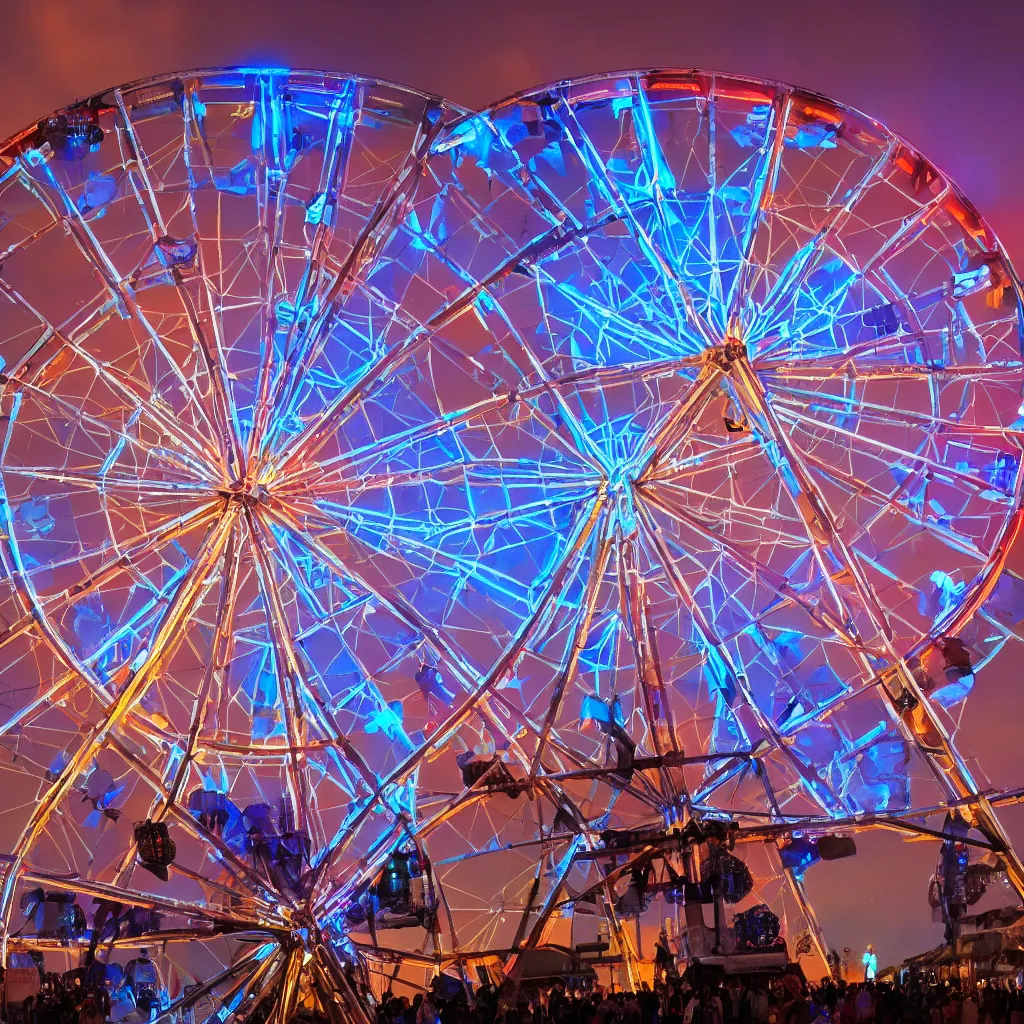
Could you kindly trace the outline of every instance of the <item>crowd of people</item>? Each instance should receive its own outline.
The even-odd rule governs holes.
[[[1024,992],[1013,984],[994,982],[972,987],[916,981],[903,984],[828,980],[808,984],[799,973],[786,973],[771,979],[734,978],[724,981],[690,972],[680,978],[670,977],[653,989],[644,983],[638,992],[591,989],[558,983],[546,987],[501,990],[485,985],[470,1000],[460,987],[444,994],[439,986],[412,999],[387,993],[376,1007],[376,1024],[1024,1024]]]
[[[46,972],[41,975],[40,983],[34,994],[15,1001],[6,1000],[7,1021],[11,1024],[103,1024],[111,1019],[111,1001],[108,989],[102,984],[91,985],[77,971],[64,975]],[[144,999],[141,1006],[134,1006],[128,1014],[120,1018],[119,1024],[139,1024],[150,1019],[150,1007]]]
[[[30,955],[20,951],[11,954],[6,968],[0,967],[0,984],[2,1016],[1,1024],[143,1024],[155,1022],[167,1001],[156,964],[145,956],[134,959],[125,966],[96,959],[87,967],[79,967],[62,973],[46,971],[42,954],[34,950]]]
[[[766,978],[721,978],[691,969],[681,977],[670,973],[653,987],[644,983],[637,992],[615,991],[576,982],[517,987],[508,982],[500,989],[486,983],[470,994],[453,979],[438,979],[429,991],[410,998],[388,992],[378,1001],[363,990],[376,1024],[1024,1024],[1024,990],[1011,982],[988,982],[975,986],[914,979],[904,983],[824,981],[810,984],[797,971]],[[94,990],[82,978],[45,974],[38,993],[16,1006],[7,1004],[8,1024],[100,1024],[111,1019],[110,998],[101,985]],[[159,1017],[159,1007],[142,998],[118,1024],[141,1024]]]

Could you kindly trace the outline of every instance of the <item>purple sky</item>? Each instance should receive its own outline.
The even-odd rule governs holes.
[[[1019,265],[1024,267],[1024,207],[1021,203],[1024,6],[1019,0],[975,4],[945,0],[709,0],[693,2],[520,0],[503,4],[474,0],[374,0],[360,4],[331,0],[11,0],[3,6],[0,49],[6,101],[0,112],[1,138],[57,107],[115,84],[165,71],[220,65],[256,63],[353,71],[399,81],[473,107],[551,79],[623,68],[654,66],[692,66],[772,78],[808,87],[858,107],[903,134],[956,180],[990,221]],[[831,946],[860,948],[872,940],[884,964],[940,942],[942,927],[932,924],[925,891],[938,849],[933,842],[908,844],[887,833],[862,839],[858,859],[812,868],[807,881]],[[961,724],[961,746],[982,756],[989,781],[998,787],[1024,783],[1024,756],[1019,737],[1019,647],[1002,655],[981,677]],[[1024,848],[1024,811],[1007,811],[1003,818]]]

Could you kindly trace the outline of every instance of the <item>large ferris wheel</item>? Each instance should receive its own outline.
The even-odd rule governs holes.
[[[1022,383],[1020,285],[997,241],[970,202],[925,158],[879,123],[821,96],[771,83],[682,70],[629,73],[558,83],[472,114],[404,88],[352,76],[236,68],[171,76],[120,88],[44,119],[0,149],[0,714],[4,872],[0,907],[6,952],[78,947],[101,959],[143,944],[160,950],[173,974],[168,1012],[207,1007],[286,1020],[313,991],[332,1020],[361,1019],[352,966],[378,977],[515,964],[589,907],[628,970],[641,952],[623,924],[650,903],[624,900],[623,887],[662,855],[672,894],[700,867],[678,851],[726,831],[757,877],[748,901],[788,905],[824,953],[799,870],[778,853],[793,836],[851,835],[876,825],[968,841],[1024,891],[1024,871],[992,809],[999,800],[953,742],[958,713],[983,655],[969,629],[976,612],[1012,625],[1013,579],[998,576],[1019,522]]]

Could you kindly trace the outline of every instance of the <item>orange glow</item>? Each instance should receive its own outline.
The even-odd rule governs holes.
[[[738,88],[734,89],[721,89],[716,86],[715,93],[716,99],[732,99],[742,101],[760,103],[771,103],[774,99],[774,94],[769,94],[759,90]]]
[[[844,119],[836,108],[813,105],[808,105],[803,108],[803,113],[806,118],[826,121],[835,125],[841,124]]]
[[[943,205],[947,212],[960,223],[965,232],[974,238],[986,248],[992,248],[993,243],[988,231],[976,213],[967,208],[961,201],[954,196],[949,196]]]
[[[704,90],[699,83],[691,79],[653,78],[648,78],[647,91],[667,91],[684,92],[694,94],[702,94]]]

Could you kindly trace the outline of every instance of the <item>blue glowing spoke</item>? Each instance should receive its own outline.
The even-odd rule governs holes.
[[[205,406],[196,393],[193,382],[186,377],[180,366],[167,349],[162,338],[139,307],[133,290],[121,276],[77,207],[54,174],[50,172],[47,176],[49,184],[59,196],[64,207],[64,212],[60,213],[55,206],[51,207],[53,214],[62,218],[92,262],[114,301],[123,305],[140,326],[175,378],[183,393],[189,397],[191,406],[195,409],[210,431],[218,433],[207,414]]]
[[[270,394],[277,355],[274,335],[276,323],[275,297],[286,288],[287,282],[281,251],[284,229],[284,204],[291,168],[288,164],[283,133],[281,84],[275,74],[259,77],[252,121],[252,148],[256,163],[255,193],[258,216],[256,230],[264,248],[260,290],[260,347],[262,356],[257,374],[251,431],[246,439],[246,472],[251,468],[256,453],[254,449],[265,435],[267,418],[271,410]]]
[[[600,294],[599,289],[621,295],[634,304],[643,300],[624,281],[605,268],[608,284],[591,285],[594,296],[558,280],[547,267],[562,258],[570,244],[578,244],[594,260],[588,240],[590,234],[599,233],[609,224],[619,219],[619,215],[612,214],[567,230],[560,222],[517,252],[515,268],[518,272],[532,271],[537,282],[540,302],[546,317],[560,314],[546,310],[548,305],[541,284],[556,290],[581,309],[590,310],[604,322],[618,324],[627,339],[646,338],[654,352],[660,351],[666,359],[679,352],[678,336],[674,339],[656,334],[622,313],[608,295]],[[499,226],[490,221],[487,211],[474,205],[475,217],[497,236],[504,233]],[[543,191],[543,187],[527,168],[520,166],[521,175]],[[511,318],[503,317],[514,334],[515,328]],[[517,177],[510,180],[511,187],[521,186]],[[433,241],[424,242],[425,248],[432,248]],[[500,305],[495,312],[503,316],[503,309]],[[494,280],[506,277],[503,270]],[[550,337],[556,338],[558,332],[550,331]],[[460,268],[452,266],[453,271],[460,272]]]
[[[689,296],[689,306],[707,327],[705,337],[720,337],[724,327],[720,313],[722,296],[715,210],[718,189],[713,114],[707,114],[706,121],[709,131],[706,154],[703,148],[700,129],[685,140],[690,152],[682,172],[685,177],[690,163],[706,160],[708,190],[690,193],[681,188],[673,173],[654,122],[656,116],[642,76],[631,81],[630,103],[632,134],[641,158],[644,178],[637,176],[630,182],[628,173],[616,171],[620,187],[633,203],[638,218],[648,214],[652,206],[658,227],[652,231],[652,239],[668,258],[668,269],[682,295]],[[693,215],[687,208],[700,201],[701,211]],[[713,111],[714,96],[707,98],[708,110]],[[707,231],[707,241],[701,235],[702,225]],[[698,297],[702,308],[697,308]]]
[[[587,498],[592,498],[598,489],[596,481],[578,483],[578,493],[571,497],[539,499],[533,502],[511,504],[501,510],[460,519],[445,518],[436,522],[426,522],[420,517],[394,515],[325,499],[316,502],[316,508],[324,514],[324,523],[347,530],[343,523],[362,517],[383,527],[390,524],[399,532],[410,537],[418,537],[433,550],[438,542],[463,534],[470,534],[481,527],[488,527],[503,523],[511,523],[521,519],[532,520],[539,514],[572,508]]]
[[[571,436],[573,444],[569,446],[561,436],[561,432],[551,416],[542,409],[539,399],[531,403],[530,412],[535,419],[547,428],[552,443],[567,452],[572,459],[581,461],[595,472],[603,476],[608,473],[608,463],[599,446],[584,427],[575,411],[571,408],[561,388],[556,386],[523,335],[516,327],[512,319],[502,312],[502,319],[519,344],[535,375],[542,383],[538,391],[538,399],[543,395],[555,405],[559,417]]]
[[[57,570],[80,563],[83,556],[91,560],[98,556],[111,555],[73,586],[54,596],[40,599],[40,605],[47,607],[47,613],[51,614],[50,601],[56,601],[56,610],[91,590],[100,588],[115,574],[122,572],[144,556],[156,552],[162,546],[172,542],[174,538],[201,525],[219,510],[221,503],[213,500],[173,518],[163,520],[159,527],[134,535],[127,540],[116,544],[108,541],[62,559],[32,568],[25,575],[29,581],[51,570]]]
[[[158,550],[176,537],[208,524],[219,507],[219,503],[198,508],[167,523],[159,530],[143,536],[118,549],[116,557],[107,561],[73,587],[48,598],[40,598],[29,574],[24,574],[27,601],[25,617],[0,635],[0,648],[34,626],[57,650],[63,663],[69,667],[72,673],[87,681],[102,706],[107,706],[111,698],[104,682],[96,672],[96,664],[126,641],[130,645],[149,621],[158,625],[160,615],[191,567],[190,562],[172,576],[162,589],[157,590],[149,580],[144,581],[153,596],[115,631],[107,631],[103,643],[88,655],[80,655],[63,637],[55,626],[57,613],[80,601],[129,570],[133,561]]]
[[[666,190],[675,191],[675,186],[660,141],[654,127],[652,113],[646,92],[638,78],[633,85],[634,110],[633,129],[643,160],[645,170],[654,202],[660,227],[659,240],[672,260],[671,267],[679,266],[680,260],[663,203]],[[673,274],[680,291],[686,296],[686,286]]]
[[[348,81],[340,95],[332,101],[324,146],[325,157],[322,164],[316,196],[344,195],[354,134],[356,83]],[[321,279],[331,280],[324,273],[324,260],[332,233],[330,219],[321,216],[315,227],[312,240],[307,248],[303,270],[295,294],[294,309],[305,310],[311,296],[318,294]],[[285,377],[285,367],[300,368],[306,363],[306,351],[313,347],[310,332],[299,334],[296,319],[290,326],[285,343],[281,368],[275,380],[270,405],[276,407],[281,396],[295,380],[295,376]]]
[[[178,266],[171,268],[170,275],[186,314],[194,343],[205,359],[207,375],[216,394],[212,418],[216,423],[222,451],[230,465],[237,465],[240,459],[238,418],[231,397],[219,341],[218,320],[209,290],[209,283],[203,271],[201,253],[197,252],[199,275],[205,287],[208,308],[213,318],[213,329],[218,338],[217,353],[211,352],[201,320]],[[113,92],[124,132],[129,141],[129,151],[126,155],[120,137],[119,142],[126,165],[137,167],[137,172],[128,174],[137,202],[157,241],[168,238],[168,230],[149,174],[150,160],[143,147],[124,101],[122,91],[118,89]],[[183,149],[187,164],[189,120],[191,108],[191,93],[183,95],[183,122],[186,134]],[[195,217],[194,199],[190,190],[189,201],[195,237],[200,237]],[[136,173],[142,182],[142,191],[136,185]]]
[[[446,304],[425,323],[417,327],[405,338],[377,359],[366,363],[361,371],[325,409],[316,421],[291,439],[276,459],[276,471],[284,475],[298,457],[313,458],[324,443],[330,432],[338,426],[339,419],[356,403],[365,397],[376,382],[383,379],[430,341],[431,337],[474,309],[481,297],[489,295],[491,289],[515,271],[527,248],[510,256],[505,262],[483,281],[476,283],[467,278],[468,285],[454,301]]]
[[[451,575],[464,583],[476,579],[517,604],[527,603],[529,592],[525,592],[520,581],[485,564],[470,555],[462,555],[438,548],[437,541],[458,531],[451,529],[432,531],[419,540],[415,535],[417,524],[411,521],[406,530],[397,529],[401,521],[383,514],[374,515],[365,510],[321,501],[317,506],[323,514],[321,521],[331,532],[317,534],[319,539],[325,539],[335,533],[340,537],[356,536],[368,543],[370,537],[377,537],[379,547],[397,547],[408,555],[412,564],[422,561],[425,567],[434,570],[439,562]],[[532,511],[517,509],[515,516],[506,517],[508,522],[549,512],[551,507],[542,502]],[[588,494],[582,494],[570,502],[562,503],[567,507],[578,506],[582,500],[593,495],[593,490]],[[463,529],[470,535],[479,525],[469,520]],[[305,515],[307,522],[316,523],[316,517]],[[488,526],[494,523],[478,524]]]
[[[282,536],[279,531],[271,530],[274,541],[273,553],[287,579],[291,580],[298,598],[306,607],[312,621],[306,633],[300,631],[294,635],[299,646],[306,636],[320,628],[321,624],[329,621],[334,613],[344,614],[367,599],[363,597],[351,598],[339,608],[333,605],[330,611],[317,592],[318,587],[309,584],[308,578],[312,576],[312,560],[305,567],[301,565],[296,554],[288,543],[287,535]],[[346,590],[345,581],[341,580],[338,584]]]
[[[285,364],[273,402],[279,422],[286,422],[295,414],[296,404],[300,397],[303,376],[321,355],[328,336],[344,308],[344,302],[356,289],[364,269],[397,226],[398,219],[405,211],[404,194],[440,125],[440,121],[431,130],[418,137],[410,148],[410,155],[393,180],[393,184],[372,214],[344,264],[335,268],[325,253],[324,265],[334,273],[334,282],[321,304],[321,311],[305,333],[296,351]],[[274,450],[277,432],[270,431],[264,450]]]
[[[418,614],[399,597],[387,598],[367,585],[367,589],[421,635],[431,638],[432,644],[448,666],[461,676],[465,688],[473,694],[472,699],[443,722],[420,750],[403,760],[376,788],[375,797],[408,776],[437,744],[441,743],[473,713],[473,709],[489,697],[506,676],[538,626],[543,623],[566,578],[575,567],[578,554],[585,546],[599,519],[605,499],[601,495],[592,505],[588,516],[580,517],[561,558],[549,571],[531,614],[524,620],[509,645],[484,678],[479,677],[452,648],[439,631],[422,622]],[[343,847],[343,841],[349,833],[353,832],[369,811],[368,807],[357,813],[325,848],[324,866],[329,865]],[[325,562],[339,564],[332,554],[307,536],[306,543],[318,551]],[[290,526],[295,535],[302,536],[302,531],[297,526]]]
[[[782,153],[786,126],[793,100],[791,94],[777,94],[771,108],[771,120],[761,152],[762,161],[751,187],[750,211],[742,239],[740,266],[734,278],[725,303],[727,333],[737,337],[744,337],[740,322],[748,285],[756,231],[766,211],[770,206],[777,180]]]
[[[638,247],[664,284],[665,291],[676,312],[677,343],[682,351],[682,330],[685,324],[695,332],[693,340],[698,351],[702,344],[713,346],[716,342],[714,334],[698,313],[684,281],[677,276],[637,220],[632,209],[622,196],[610,175],[596,148],[579,121],[572,106],[563,102],[557,109],[560,120],[581,160],[592,174],[595,185],[602,190],[608,203],[625,222]]]
[[[655,334],[639,323],[632,321],[602,295],[589,294],[570,284],[559,281],[548,272],[543,263],[538,263],[535,268],[539,298],[547,320],[555,319],[560,315],[550,310],[543,288],[552,289],[582,310],[592,313],[604,323],[613,324],[620,329],[624,336],[645,342],[651,359],[665,360],[679,357],[680,352],[698,353],[700,349],[695,345],[683,346],[673,343],[673,339]],[[551,331],[552,337],[557,336],[557,332]]]
[[[711,269],[712,281],[709,291],[709,305],[714,301],[724,313],[724,296],[721,272],[721,258],[718,235],[718,219],[716,215],[716,202],[720,187],[717,148],[717,132],[716,101],[713,93],[707,100],[708,152],[708,201],[704,214],[707,220],[709,248],[709,264]],[[723,322],[716,325],[721,331],[725,329],[724,316]]]
[[[441,308],[428,322],[409,325],[412,333],[377,362],[367,362],[356,377],[346,384],[344,394],[329,405],[316,424],[312,425],[290,442],[278,461],[279,469],[286,469],[298,455],[310,451],[314,454],[322,444],[327,427],[339,425],[336,417],[342,415],[361,401],[385,372],[389,371],[430,341],[431,337],[471,310],[477,310],[481,302],[489,297],[490,291],[516,270],[528,253],[535,253],[537,249],[536,241],[511,256],[483,282],[477,284],[446,257],[433,240],[423,240],[423,247],[462,278],[468,286],[457,299]],[[509,321],[509,329],[515,330]],[[497,312],[503,314],[499,306]]]
[[[858,285],[867,284],[878,269],[912,245],[933,215],[944,206],[951,194],[947,186],[920,207],[913,216],[905,219],[879,248],[860,265],[851,267],[843,260],[844,277],[840,277],[834,288],[819,300],[806,291],[794,290],[790,307],[784,311],[780,306],[776,315],[777,323],[782,317],[788,325],[788,334],[776,342],[770,343],[758,352],[763,357],[786,352],[786,343],[800,337],[816,318],[823,318],[827,323],[835,321],[848,296]],[[885,280],[884,267],[878,284],[873,286],[879,294],[879,303],[884,303],[886,291],[891,285],[891,279]],[[796,304],[802,293],[811,307],[802,313]],[[774,329],[776,325],[764,320],[760,332],[767,333]],[[828,250],[820,250],[822,261],[827,256],[833,258]],[[858,313],[863,313],[862,305],[854,300]]]
[[[461,409],[450,411],[424,424],[411,427],[405,431],[377,439],[361,447],[355,447],[342,455],[318,463],[317,478],[326,485],[350,472],[358,479],[364,479],[362,467],[372,460],[399,452],[458,428],[478,418],[482,421],[489,415],[508,406],[511,400],[509,394],[499,394]],[[542,394],[561,393],[564,388],[580,388],[592,382],[596,386],[612,386],[625,381],[645,381],[669,376],[703,364],[703,355],[666,359],[651,363],[640,363],[611,367],[596,366],[546,379],[541,383],[516,391],[516,401],[534,403]],[[287,490],[295,476],[282,478],[282,487]]]
[[[341,577],[349,580],[371,595],[397,617],[405,622],[415,634],[427,640],[463,681],[475,679],[475,673],[470,666],[440,632],[422,620],[416,610],[399,595],[386,595],[368,583],[355,569],[353,565],[343,562],[315,536],[303,528],[291,514],[277,509],[269,509],[266,514],[271,521],[275,522],[301,544],[322,564]],[[360,546],[357,539],[348,533],[347,538],[353,546]]]
[[[790,311],[797,295],[805,286],[814,261],[820,252],[827,249],[835,236],[845,226],[857,204],[862,200],[870,187],[877,181],[892,157],[896,144],[895,140],[889,140],[872,162],[868,170],[848,191],[842,202],[834,207],[813,236],[804,244],[779,273],[776,281],[748,329],[749,337],[756,338],[765,332],[768,325]]]
[[[232,387],[220,312],[220,295],[216,293],[211,278],[206,269],[203,247],[199,245],[196,252],[196,271],[210,324],[213,340],[212,351],[206,333],[202,328],[200,311],[193,302],[183,281],[179,286],[191,329],[203,353],[212,384],[219,391],[219,401],[226,407],[230,440],[227,456],[230,468],[241,467],[243,456],[241,445],[242,429]],[[181,152],[189,183],[187,206],[194,238],[202,238],[197,213],[195,193],[201,185],[195,177],[192,155],[192,138],[203,134],[196,107],[197,98],[195,86],[189,82],[182,95],[182,110],[183,114]],[[209,147],[200,147],[207,177],[212,184],[213,173],[208,163]],[[181,279],[176,267],[173,278],[177,282]]]
[[[274,296],[270,288],[267,292],[267,305],[264,313],[267,335],[264,339],[264,359],[260,372],[259,393],[252,436],[261,453],[272,445],[278,432],[271,424],[271,416],[282,406],[285,421],[292,413],[295,387],[311,353],[318,351],[332,318],[329,314],[336,294],[344,279],[339,275],[331,283],[324,258],[332,234],[328,217],[321,216],[315,227],[313,240],[306,249],[304,267],[291,304],[296,316],[286,332],[279,363],[274,367],[275,342],[272,337],[276,313],[272,304]],[[340,96],[333,101],[324,148],[325,153],[317,194],[326,197],[343,195],[354,132],[355,83],[349,81]],[[315,271],[317,279],[323,274],[329,287],[321,304],[322,314],[303,330],[301,316],[319,293],[319,287],[310,285]],[[280,228],[281,205],[276,198],[287,193],[286,180],[276,192],[272,206],[276,225]]]
[[[533,490],[539,488],[552,489],[557,485],[561,489],[569,489],[593,487],[599,476],[570,470],[561,471],[545,470],[541,476],[536,469],[522,464],[519,459],[475,459],[471,461],[467,456],[467,461],[414,470],[401,471],[385,466],[374,473],[372,465],[350,478],[333,473],[322,481],[330,486],[322,488],[327,493],[343,489],[357,493],[434,483],[448,485],[463,483],[468,486],[477,487],[523,488]],[[294,492],[300,495],[307,489],[305,483],[295,483],[285,493]]]

